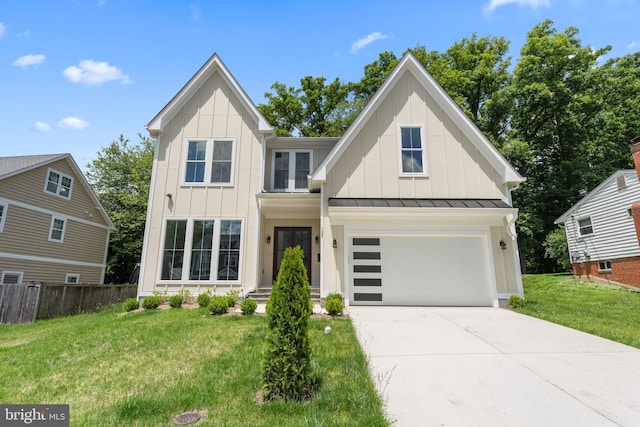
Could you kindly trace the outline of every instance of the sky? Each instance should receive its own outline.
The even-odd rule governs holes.
[[[264,94],[275,81],[298,87],[301,78],[308,75],[345,81],[360,81],[365,65],[377,59],[380,52],[391,51],[400,57],[407,48],[423,45],[429,50],[444,51],[455,43],[475,33],[479,36],[502,36],[510,41],[510,55],[514,65],[529,30],[545,19],[551,19],[559,32],[570,26],[578,27],[583,46],[599,48],[609,45],[613,48],[606,58],[619,57],[640,50],[640,0],[427,0],[359,1],[341,0],[307,1],[210,0],[188,1],[150,0],[0,0],[0,157],[38,154],[71,153],[81,169],[96,158],[101,150],[122,135],[133,143],[139,141],[138,134],[148,136],[145,126],[213,54],[217,53],[256,105],[264,101]]]

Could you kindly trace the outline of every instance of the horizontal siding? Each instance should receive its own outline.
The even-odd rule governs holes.
[[[75,175],[67,160],[63,159],[5,179],[0,180],[0,198],[4,198],[46,209],[66,215],[73,216],[102,225],[106,225],[104,219],[96,205],[82,185],[79,177]],[[49,168],[73,177],[71,198],[67,199],[45,192],[44,188],[47,177],[47,172]]]
[[[30,282],[55,283],[64,283],[67,274],[79,274],[81,283],[99,284],[101,279],[102,272],[102,268],[69,265],[46,262],[41,262],[0,258],[0,278],[3,271],[10,271],[23,272],[23,283]]]
[[[103,264],[105,247],[108,231],[105,229],[73,221],[69,219],[66,224],[63,243],[48,241],[52,216],[13,205],[9,205],[7,212],[4,228],[0,235],[0,251],[9,253],[93,263]]]
[[[640,186],[636,172],[624,173],[628,186],[619,190],[615,178],[582,204],[565,223],[570,254],[577,251],[582,255],[586,249],[592,260],[614,259],[632,256],[640,256],[640,248],[636,234],[633,218],[629,216],[627,211],[633,202],[640,200]],[[579,238],[577,228],[578,220],[587,217],[591,217],[594,235]]]

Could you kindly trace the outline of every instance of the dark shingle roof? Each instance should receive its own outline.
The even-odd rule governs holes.
[[[0,157],[0,179],[13,175],[22,171],[30,169],[39,165],[49,163],[60,158],[62,158],[68,154],[49,154],[47,155],[34,155],[22,156]]]
[[[412,199],[390,198],[329,198],[329,207],[373,207],[428,208],[511,208],[511,206],[503,201],[498,199]]]

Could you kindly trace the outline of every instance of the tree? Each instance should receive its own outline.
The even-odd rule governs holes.
[[[267,303],[268,329],[262,363],[263,393],[266,400],[278,398],[300,401],[310,398],[314,392],[315,382],[312,376],[310,362],[311,352],[308,334],[308,320],[312,311],[309,282],[303,260],[303,251],[297,246],[285,250],[276,282],[274,283],[272,293]]]
[[[554,260],[562,271],[566,271],[571,269],[571,262],[569,256],[566,233],[564,229],[555,229],[546,236],[543,245],[545,249],[545,257]]]
[[[86,175],[107,213],[111,218],[116,228],[111,234],[109,246],[105,278],[106,283],[126,283],[132,270],[140,260],[142,248],[153,159],[154,141],[139,134],[140,142],[136,145],[130,145],[130,140],[120,134],[120,138],[98,152],[98,157],[89,164]]]

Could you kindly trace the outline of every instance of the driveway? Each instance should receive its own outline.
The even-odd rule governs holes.
[[[400,426],[640,426],[640,350],[545,321],[498,308],[374,307],[349,307],[349,312],[358,333],[358,338],[369,358],[371,374],[385,403],[387,416]]]

